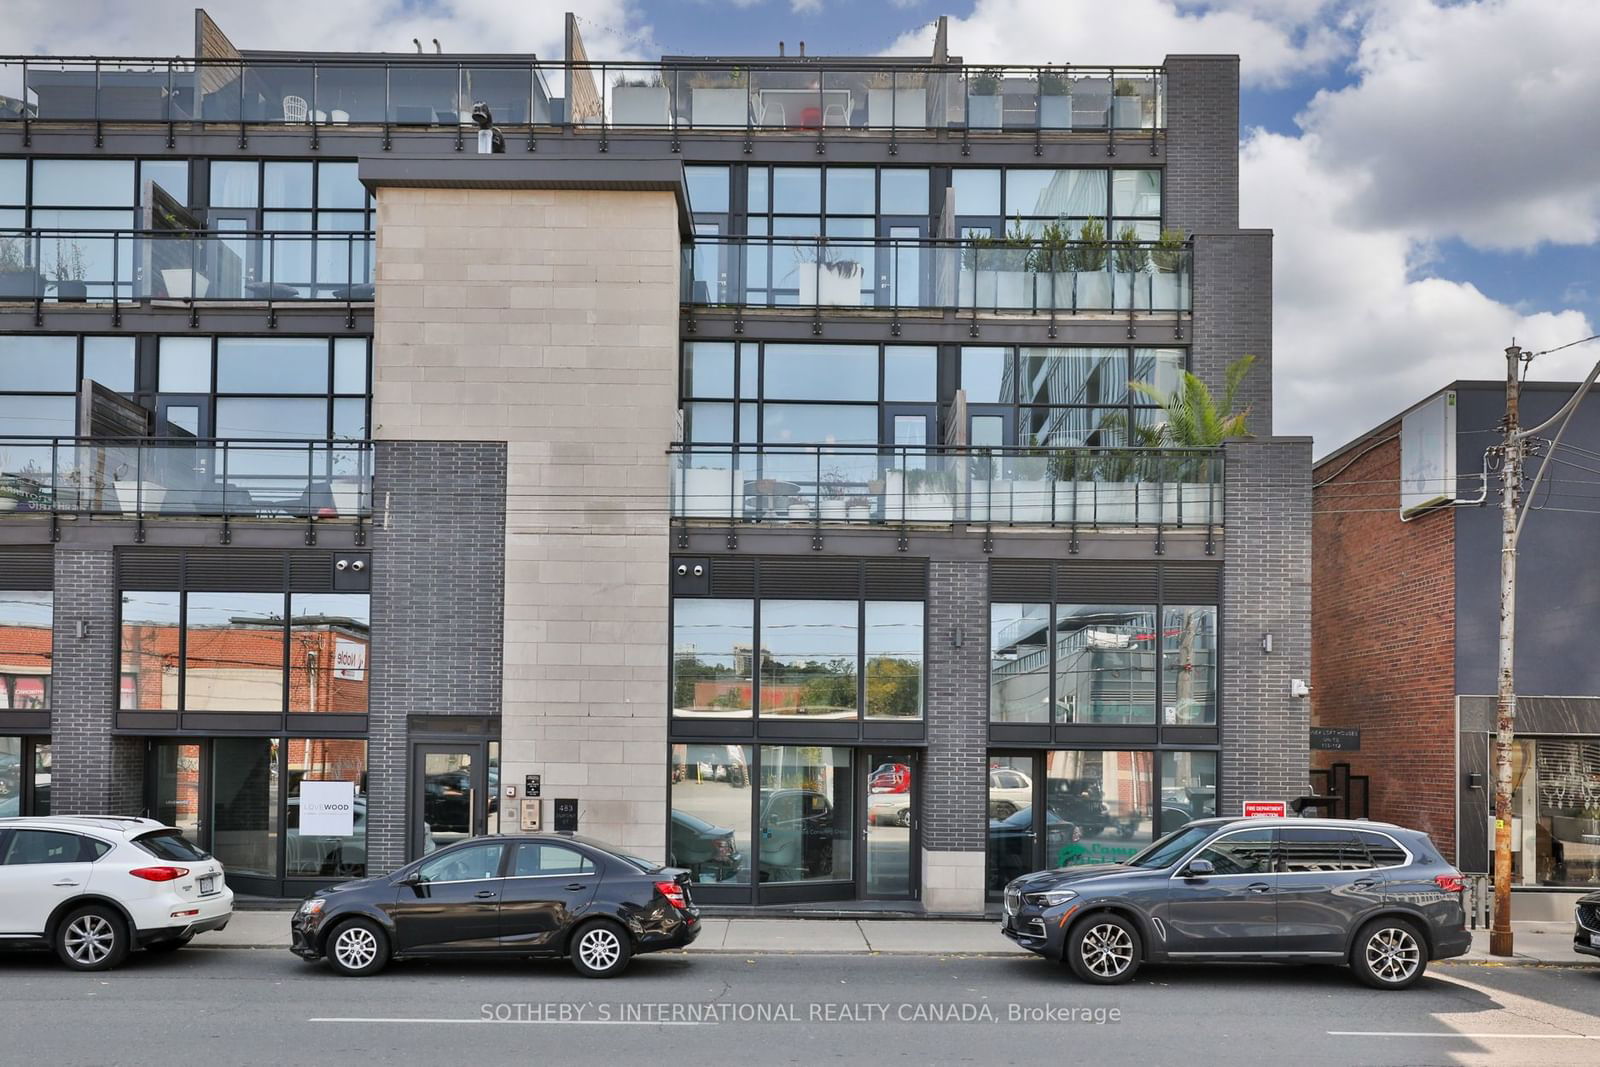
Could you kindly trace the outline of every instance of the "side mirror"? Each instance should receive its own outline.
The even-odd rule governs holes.
[[[410,887],[414,888],[422,884],[422,880],[419,874],[413,872],[398,880],[397,885]]]
[[[1190,862],[1185,869],[1184,876],[1188,878],[1200,878],[1213,876],[1215,872],[1213,864],[1209,860],[1195,859]]]

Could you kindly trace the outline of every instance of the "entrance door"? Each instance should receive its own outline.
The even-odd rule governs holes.
[[[414,858],[456,842],[487,833],[488,781],[488,761],[483,742],[453,742],[417,745],[414,749],[412,784],[413,834],[411,854]]]
[[[173,741],[158,741],[151,744],[147,802],[151,818],[181,830],[185,837],[205,848],[210,848],[206,836],[209,831],[203,820],[202,786],[205,779],[202,770],[202,744]]]
[[[931,294],[933,270],[932,259],[926,240],[928,231],[926,220],[913,221],[884,219],[880,224],[880,243],[876,263],[878,276],[876,280],[877,306],[891,308],[923,308],[933,305]]]
[[[861,834],[864,841],[862,897],[872,899],[908,899],[917,897],[919,765],[913,752],[901,750],[866,750],[861,764],[865,778],[863,806],[866,821]]]

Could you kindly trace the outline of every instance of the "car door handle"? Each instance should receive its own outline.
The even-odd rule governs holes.
[[[569,891],[578,891],[586,888],[586,883],[569,883],[565,888]]]
[[[1365,889],[1370,888],[1377,884],[1374,879],[1360,879],[1351,883],[1353,887],[1360,889]]]
[[[493,899],[496,895],[495,891],[487,890],[476,892],[475,897],[478,899]]]
[[[1266,893],[1270,891],[1272,887],[1267,883],[1258,883],[1250,883],[1246,888],[1248,891],[1254,893]]]
[[[75,887],[81,884],[80,882],[73,880],[60,880],[51,884],[56,887]]]

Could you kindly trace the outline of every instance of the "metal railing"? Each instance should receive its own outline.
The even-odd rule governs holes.
[[[301,519],[361,519],[371,516],[374,452],[370,442],[267,439],[0,437],[0,515],[38,513],[147,518],[159,516],[282,518]]]
[[[844,307],[1000,311],[1188,311],[1192,303],[1192,244],[1154,241],[1054,242],[1018,238],[953,240],[888,238],[760,237],[700,235],[684,246],[682,302],[691,306]]]
[[[1217,527],[1223,524],[1223,454],[1215,449],[1082,448],[944,448],[895,446],[682,444],[671,449],[670,513],[673,518],[763,522],[1120,527],[1132,526]]]
[[[485,102],[500,126],[568,125],[668,129],[961,129],[997,131],[1153,130],[1166,128],[1166,75],[1160,66],[988,66],[795,57],[760,61],[674,58],[655,62],[554,62],[442,57],[215,59],[0,56],[0,121],[192,123],[326,127],[367,126],[470,127],[473,103]],[[565,85],[565,97],[553,96],[550,83]]]
[[[367,232],[317,232],[33,229],[0,231],[0,300],[133,301],[168,299],[191,301],[277,301],[322,300],[365,302],[374,300],[374,237]]]

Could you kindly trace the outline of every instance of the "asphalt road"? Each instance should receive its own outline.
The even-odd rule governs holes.
[[[1107,990],[1078,985],[1054,965],[1030,958],[736,955],[644,957],[617,981],[584,981],[562,964],[488,961],[407,963],[369,980],[342,979],[278,950],[189,949],[168,957],[135,956],[125,968],[103,975],[69,974],[44,955],[0,955],[0,1062],[7,1064],[422,1064],[605,1064],[663,1062],[768,1064],[908,1061],[921,1064],[1053,1062],[1227,1064],[1600,1064],[1600,968],[1438,966],[1414,990],[1394,995],[1367,990],[1339,969],[1256,966],[1148,968],[1132,985]]]

